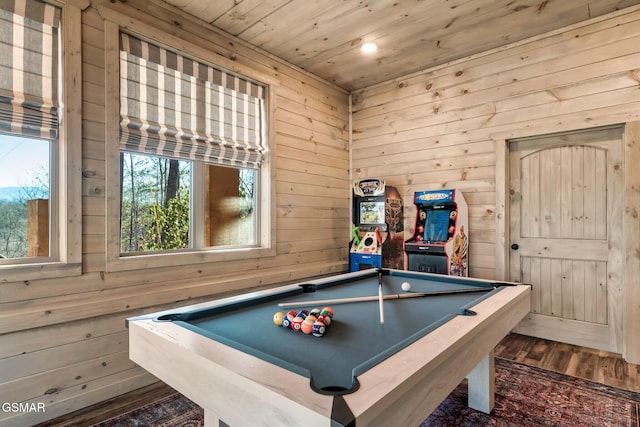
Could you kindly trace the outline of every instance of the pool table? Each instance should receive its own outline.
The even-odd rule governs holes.
[[[469,406],[487,413],[493,409],[494,381],[493,348],[529,312],[531,286],[518,284],[387,269],[372,269],[328,277],[127,319],[130,339],[130,359],[204,408],[206,426],[358,426],[419,425],[466,376],[469,386]],[[334,316],[324,335],[319,337],[275,325],[272,317],[279,311],[320,308],[332,306]],[[404,282],[410,283],[410,291],[401,289]]]

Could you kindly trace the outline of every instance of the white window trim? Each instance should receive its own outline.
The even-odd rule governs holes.
[[[106,139],[106,223],[106,270],[110,272],[227,261],[256,259],[275,256],[275,204],[274,132],[271,123],[274,116],[276,96],[278,81],[249,69],[238,70],[241,75],[267,85],[267,93],[265,98],[266,134],[269,152],[266,156],[259,173],[260,186],[258,199],[259,219],[259,246],[236,248],[195,248],[172,252],[166,251],[141,254],[120,254],[120,182],[119,159],[120,153],[119,142],[119,80],[120,76],[119,49],[109,49],[105,60],[107,93],[105,113]],[[216,55],[210,54],[216,49],[206,49],[171,35],[161,33],[156,29],[140,21],[131,22],[130,18],[104,8],[102,11],[107,19],[105,23],[105,38],[107,46],[119,46],[120,22],[127,22],[127,28],[136,28],[136,34],[183,52],[189,52],[195,57],[231,70],[237,71],[237,64],[226,64]],[[193,242],[198,242],[198,237],[194,236]]]
[[[51,257],[46,258],[22,259],[13,264],[0,264],[0,283],[81,275],[82,269],[82,109],[81,93],[82,77],[81,39],[77,35],[81,33],[81,13],[87,2],[69,0],[64,4],[56,3],[62,8],[61,27],[62,102],[60,127],[58,141],[53,143],[56,150],[50,169],[50,180],[55,180],[57,189],[51,193],[50,244]]]

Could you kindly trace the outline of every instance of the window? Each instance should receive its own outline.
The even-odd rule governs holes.
[[[190,205],[191,194],[190,190],[192,162],[127,152],[121,152],[121,159],[121,230],[121,252],[127,253],[188,248],[192,247],[190,228],[192,213]]]
[[[55,154],[55,143],[51,141],[0,134],[0,198],[0,259],[10,260],[38,257],[49,257],[50,237],[49,233],[50,223],[49,207],[51,182],[50,157]]]
[[[194,252],[210,254],[232,253],[270,249],[269,172],[267,154],[265,108],[267,89],[265,85],[192,59],[129,34],[119,33],[120,47],[120,91],[118,168],[120,188],[118,260],[110,256],[112,270],[123,260],[145,256],[145,266],[149,266],[149,255],[164,254],[162,263],[166,265],[166,254],[174,254],[175,264],[190,263],[188,256]]]
[[[80,69],[80,57],[64,58],[64,49],[79,49],[80,41],[65,40],[62,22],[69,22],[80,17],[80,10],[73,6],[60,7],[38,0],[15,0],[0,2],[0,57],[0,181],[0,274],[6,280],[23,280],[32,278],[61,276],[80,273],[80,191],[74,192],[80,186],[80,147],[68,147],[66,142],[70,136],[80,140],[80,94],[68,95],[73,91],[78,91],[79,81],[65,86],[65,71],[78,73]],[[71,106],[74,112],[63,118],[63,105]],[[70,32],[81,24],[70,24]]]
[[[205,222],[205,246],[216,247],[230,247],[253,246],[258,243],[258,216],[259,208],[257,196],[258,171],[254,169],[242,168],[233,168],[214,165],[207,165],[206,169]]]

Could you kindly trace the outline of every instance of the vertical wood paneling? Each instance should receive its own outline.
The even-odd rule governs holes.
[[[627,284],[624,291],[624,306],[626,313],[634,313],[634,317],[630,318],[625,325],[625,355],[630,362],[640,364],[640,316],[636,314],[640,312],[640,171],[639,167],[626,167],[624,177],[627,184],[624,191],[625,206],[623,223],[625,232],[625,239],[622,244],[625,255],[624,268],[624,280]],[[640,165],[640,121],[628,123],[625,127],[625,156],[627,164]]]
[[[571,207],[572,215],[571,237],[576,238],[584,238],[584,193],[583,178],[584,174],[583,151],[583,147],[576,146],[572,148],[571,162],[573,174]]]
[[[603,170],[592,168],[591,170],[594,176],[593,181],[593,192],[597,197],[593,202],[593,220],[594,224],[593,231],[593,238],[597,239],[601,239],[608,235],[607,226],[608,228],[607,213],[606,209],[607,203],[607,192],[605,191],[606,183],[606,174],[603,174]],[[606,153],[602,150],[595,150],[593,154],[595,155],[594,164],[607,164]]]
[[[556,259],[551,259],[550,273],[551,293],[551,310],[549,314],[551,316],[559,316],[562,312],[563,297],[562,288],[562,260]]]
[[[562,167],[560,171],[560,190],[561,198],[560,202],[561,216],[561,236],[566,237],[571,231],[572,224],[571,205],[571,199],[573,191],[572,180],[573,172],[571,158],[571,154],[572,152],[570,147],[560,148],[561,154],[561,161]]]
[[[552,260],[549,258],[541,258],[539,261],[540,274],[538,279],[539,281],[533,283],[539,283],[540,291],[540,314],[550,315],[552,311],[552,299],[551,301],[553,283],[551,280],[551,266]]]
[[[597,202],[595,193],[596,187],[596,176],[598,172],[595,161],[596,153],[597,150],[585,150],[583,152],[583,169],[584,173],[582,181],[584,190],[584,238],[588,239],[592,239],[596,238],[595,228],[597,219],[595,214],[596,210],[595,207]],[[606,221],[606,217],[602,219]],[[606,188],[600,187],[604,190]]]
[[[569,260],[562,260],[561,264],[562,278],[561,284],[562,288],[562,307],[561,316],[562,318],[571,319],[575,318],[574,305],[573,303],[574,299],[573,272],[573,261]]]
[[[585,304],[586,306],[585,297],[585,262],[580,260],[573,260],[571,272],[572,277],[573,301],[572,299],[574,320],[586,321],[585,312]]]

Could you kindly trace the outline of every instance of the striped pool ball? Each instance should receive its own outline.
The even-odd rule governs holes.
[[[317,337],[321,337],[325,334],[326,328],[325,324],[319,321],[316,321],[312,326],[312,335],[316,336]]]
[[[316,318],[321,314],[321,310],[319,308],[315,308],[311,310],[309,314],[315,316]]]
[[[293,320],[296,316],[296,312],[290,311],[283,317],[282,326],[288,329],[292,329],[292,322]]]
[[[321,312],[321,314],[326,314],[331,317],[335,316],[334,315],[334,312],[332,308],[330,307],[324,307]]]
[[[290,329],[291,327],[291,322],[292,318],[291,318],[287,315],[285,316],[284,316],[281,323],[283,328]]]
[[[332,318],[328,315],[324,314],[321,314],[317,319],[317,321],[321,322],[327,327],[329,327],[330,326],[332,322]]]
[[[301,317],[302,319],[306,319],[306,318],[309,314],[309,310],[304,309],[302,310],[301,310],[297,313],[297,317]]]
[[[293,318],[291,322],[291,329],[295,330],[296,331],[300,331],[302,323],[305,320],[300,317],[297,316]]]

